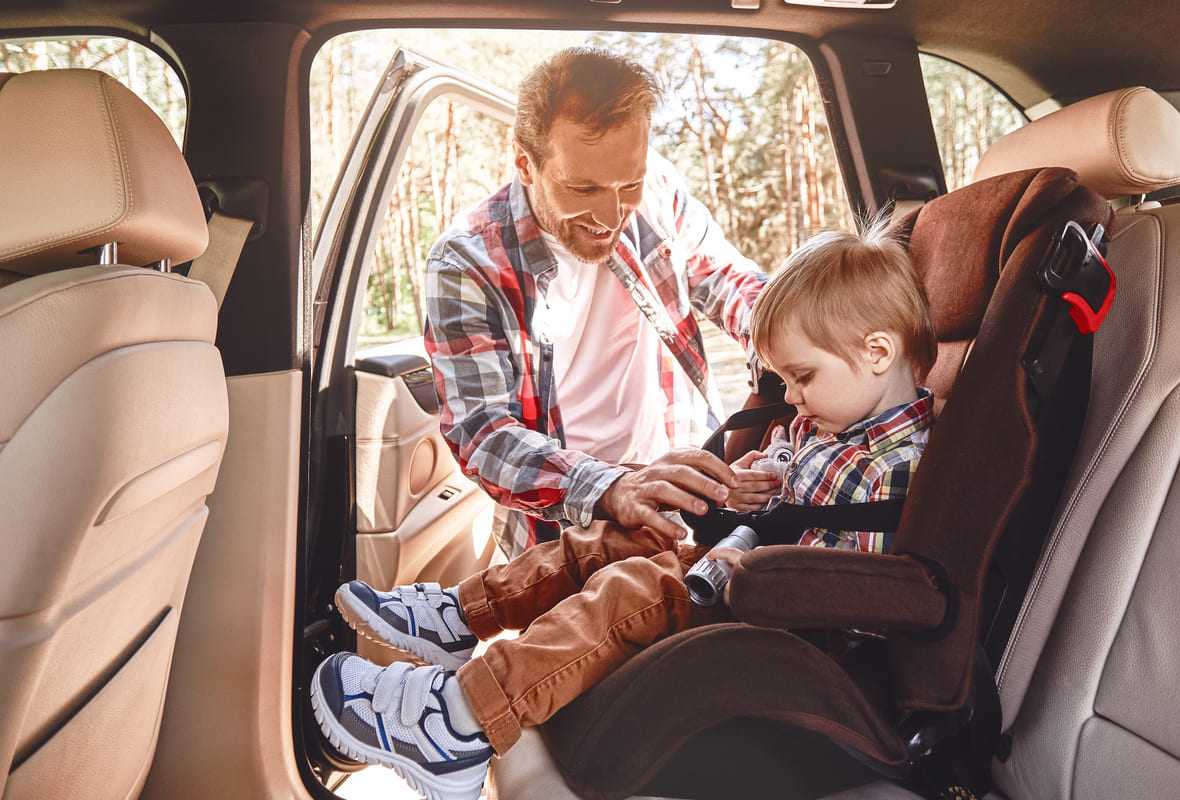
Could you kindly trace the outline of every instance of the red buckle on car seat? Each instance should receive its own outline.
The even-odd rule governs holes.
[[[1113,303],[1116,291],[1116,279],[1099,247],[1105,231],[1102,225],[1096,225],[1088,235],[1076,221],[1070,221],[1065,224],[1054,247],[1039,270],[1044,285],[1060,294],[1077,329],[1083,335],[1093,334],[1101,327]]]

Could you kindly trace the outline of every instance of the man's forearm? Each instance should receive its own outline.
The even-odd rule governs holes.
[[[595,508],[602,495],[628,468],[606,463],[579,451],[563,449],[558,441],[526,428],[515,422],[497,427],[489,434],[472,436],[465,447],[454,438],[461,425],[443,432],[466,475],[476,479],[494,500],[502,505],[551,520],[564,520],[586,527],[595,519]]]

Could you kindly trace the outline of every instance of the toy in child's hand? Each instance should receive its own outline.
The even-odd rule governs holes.
[[[684,579],[689,591],[690,599],[699,606],[712,606],[720,598],[729,579],[732,568],[723,560],[714,560],[707,555],[698,560],[686,574]],[[715,545],[714,549],[729,548],[745,551],[752,549],[758,545],[758,535],[752,528],[739,524],[734,530]]]
[[[751,468],[777,474],[784,481],[794,454],[792,444],[783,426],[777,426],[772,434],[771,441],[767,447],[765,457],[752,462]]]

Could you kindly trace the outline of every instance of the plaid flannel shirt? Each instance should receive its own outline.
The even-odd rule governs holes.
[[[498,504],[494,535],[510,557],[539,540],[555,538],[563,524],[590,525],[599,496],[627,469],[566,448],[562,419],[556,395],[552,343],[544,327],[545,293],[558,265],[544,241],[519,178],[459,218],[431,249],[426,274],[427,321],[425,337],[441,402],[440,428],[464,473],[478,482]],[[649,153],[643,202],[627,223],[608,265],[662,340],[659,381],[667,399],[666,424],[670,442],[680,445],[696,442],[716,425],[721,400],[710,376],[694,308],[735,338],[749,351],[749,315],[766,276],[728,242],[707,210],[686,191],[679,176],[665,159]]]
[[[824,505],[840,503],[858,503],[905,498],[928,438],[933,416],[933,397],[928,389],[920,388],[918,398],[912,402],[893,407],[833,435],[821,433],[810,419],[795,417],[790,432],[794,454],[784,481],[783,501],[806,505]],[[799,544],[881,553],[888,550],[893,535],[881,532],[847,532],[813,528],[804,532]]]

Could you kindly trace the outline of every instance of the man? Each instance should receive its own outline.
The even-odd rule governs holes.
[[[729,467],[706,452],[674,448],[697,440],[716,420],[717,392],[710,378],[694,308],[748,347],[748,318],[765,276],[726,241],[706,209],[689,196],[670,164],[648,151],[651,114],[658,101],[658,88],[643,67],[598,49],[574,48],[560,52],[533,70],[520,86],[514,141],[516,179],[457,222],[433,247],[427,265],[427,345],[442,402],[441,427],[465,474],[476,479],[500,505],[495,533],[504,551],[513,556],[538,541],[556,538],[563,522],[587,526],[595,519],[609,519],[629,528],[646,527],[673,539],[683,536],[680,527],[657,512],[666,508],[704,512],[702,497],[724,502],[735,477]]]

